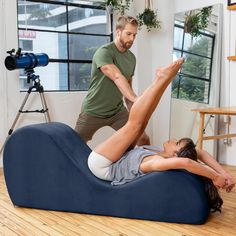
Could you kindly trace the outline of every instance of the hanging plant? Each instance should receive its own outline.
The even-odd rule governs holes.
[[[141,28],[144,24],[146,27],[148,32],[152,30],[150,29],[157,29],[161,28],[160,22],[161,23],[158,19],[157,10],[156,11],[152,10],[151,4],[152,2],[152,0],[145,0],[145,8],[143,12],[137,15],[137,19],[139,24],[139,28]],[[152,5],[153,7],[153,4]]]
[[[105,7],[110,14],[112,14],[114,10],[118,12],[119,14],[124,15],[126,10],[127,11],[128,11],[131,3],[134,0],[106,0],[100,5],[104,7]]]
[[[209,22],[209,18],[211,14],[212,10],[212,6],[208,7],[206,7],[201,9],[200,11],[198,10],[190,10],[186,16],[184,24],[184,32],[187,33],[191,34],[194,37],[198,37],[201,33],[201,31],[207,28]]]

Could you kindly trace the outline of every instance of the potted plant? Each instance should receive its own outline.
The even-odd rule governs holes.
[[[111,14],[112,14],[115,9],[116,12],[117,10],[119,14],[124,15],[126,10],[127,11],[128,11],[132,0],[105,0],[103,4],[102,2],[102,6],[106,8],[110,15]]]
[[[139,24],[140,29],[144,24],[146,27],[148,32],[151,31],[152,28],[158,29],[161,28],[160,21],[158,20],[157,9],[156,11],[152,10],[151,5],[151,0],[146,0],[145,3],[145,8],[143,12],[137,15],[137,19]]]
[[[201,9],[201,10],[190,10],[186,16],[184,24],[184,30],[185,32],[190,34],[194,37],[198,37],[200,35],[201,31],[207,28],[209,22],[209,18],[211,14],[212,10],[212,6],[208,7],[206,7]]]

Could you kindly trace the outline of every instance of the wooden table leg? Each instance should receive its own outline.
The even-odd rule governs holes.
[[[200,149],[202,149],[203,143],[204,127],[204,120],[205,114],[200,112],[200,116],[199,127],[198,140],[197,147]]]

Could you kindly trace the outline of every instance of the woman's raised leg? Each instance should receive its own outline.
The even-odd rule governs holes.
[[[184,61],[184,59],[180,59],[168,66],[158,69],[155,80],[153,81],[152,85],[147,88],[143,93],[136,101],[131,108],[128,121],[122,128],[117,131],[110,137],[102,143],[96,147],[94,151],[105,157],[111,161],[115,162],[121,158],[121,157],[133,142],[135,142],[143,132],[145,130],[147,123],[159,102],[163,93],[177,73]]]

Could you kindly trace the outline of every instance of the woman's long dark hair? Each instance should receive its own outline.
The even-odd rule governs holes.
[[[219,194],[218,190],[217,189],[213,183],[211,179],[204,177],[201,176],[205,185],[205,190],[207,193],[210,206],[211,212],[215,212],[217,211],[221,212],[221,207],[223,203],[223,201]],[[191,159],[197,162],[198,162],[197,156],[197,152],[195,146],[195,145],[192,140],[193,139],[187,138],[183,138],[178,141],[180,142],[184,142],[185,144],[186,145],[182,148],[180,150],[177,154],[178,157],[183,157]]]

